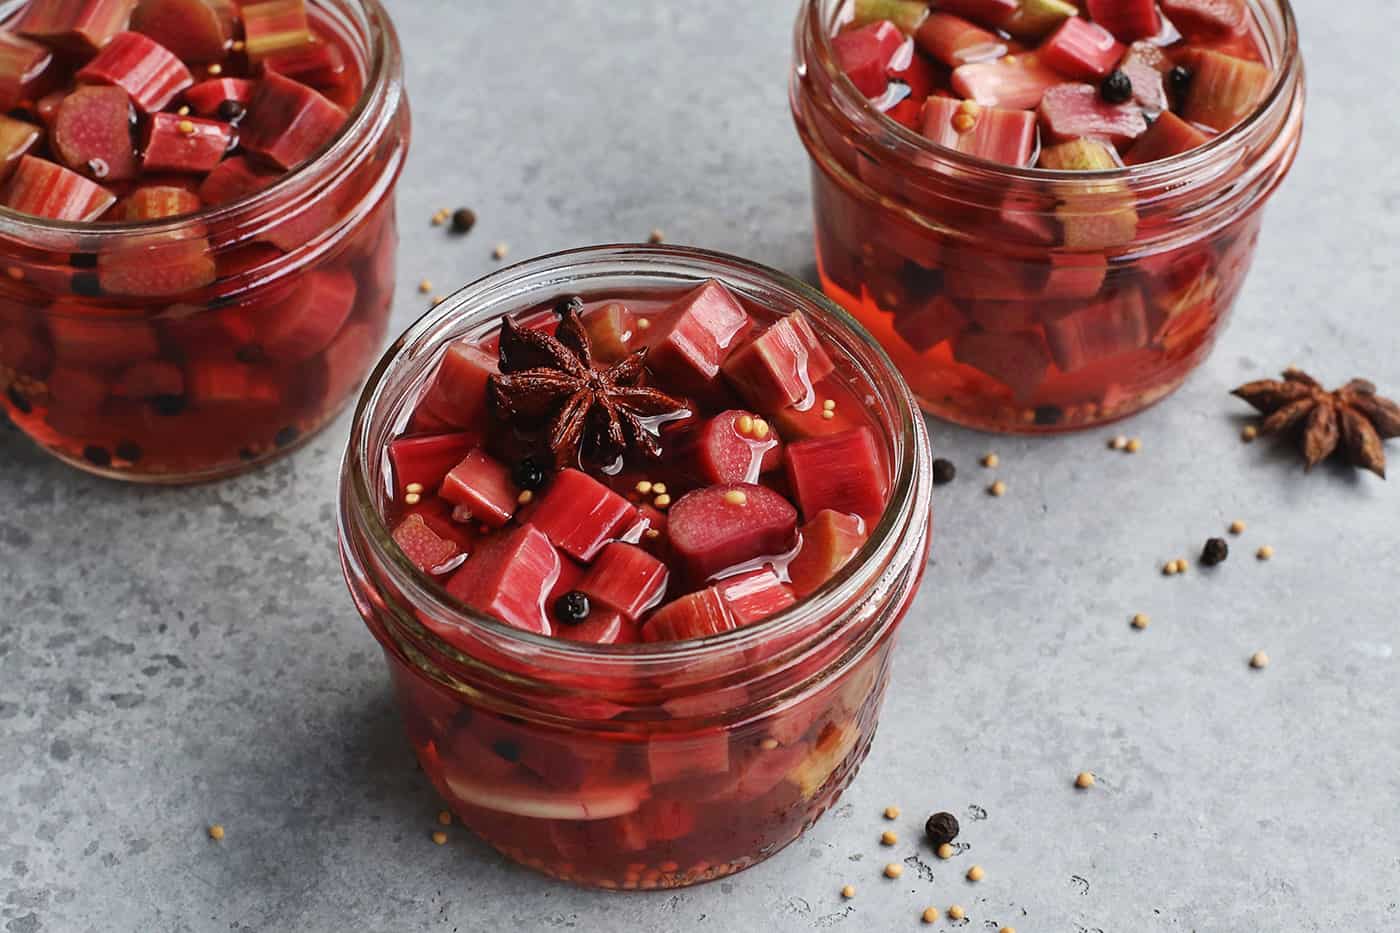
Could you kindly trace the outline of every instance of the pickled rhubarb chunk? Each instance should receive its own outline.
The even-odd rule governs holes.
[[[1063,84],[1046,90],[1039,107],[1041,123],[1051,137],[1056,140],[1090,137],[1107,139],[1119,144],[1128,142],[1147,131],[1147,122],[1142,110],[1134,103],[1112,104],[1104,100],[1098,88],[1088,84]]]
[[[188,398],[192,404],[206,406],[228,406],[242,408],[275,408],[283,403],[282,389],[274,380],[272,375],[264,369],[225,360],[201,360],[191,365],[187,374]]]
[[[131,18],[131,30],[147,35],[188,63],[220,62],[228,53],[228,46],[232,39],[237,12],[231,0],[139,0]]]
[[[963,65],[955,69],[951,77],[951,88],[961,97],[987,107],[998,107],[1014,110],[1029,110],[1037,107],[1047,90],[1063,80],[1061,75],[1041,62],[1034,53],[991,61]]]
[[[1104,78],[1113,70],[1123,56],[1124,48],[1109,31],[1096,24],[1076,16],[1067,19],[1055,33],[1040,47],[1039,54],[1043,63],[1069,77],[1078,80],[1092,81]]]
[[[295,291],[284,300],[259,312],[258,344],[270,358],[286,361],[298,361],[310,359],[326,349],[349,318],[354,308],[357,291],[356,279],[349,270],[334,268],[306,273]]]
[[[762,473],[782,465],[781,443],[772,427],[753,414],[739,410],[729,410],[709,420],[700,430],[693,453],[696,475],[708,485],[739,483],[756,483]]]
[[[747,313],[726,287],[717,281],[711,280],[689,291],[668,308],[664,315],[671,323],[649,341],[648,365],[684,394],[698,395],[707,394],[721,367],[729,357],[735,345],[749,330],[751,322]]]
[[[882,21],[840,33],[832,39],[832,47],[838,64],[855,86],[868,97],[876,97],[883,94],[888,84],[887,72],[895,56],[904,47],[906,40],[904,33],[891,22]]]
[[[411,486],[416,487],[413,492],[421,496],[425,491],[438,489],[448,472],[459,463],[477,443],[478,439],[474,433],[460,432],[456,433],[396,439],[389,445],[388,454],[392,469],[396,499],[408,494]]]
[[[919,48],[934,59],[951,68],[974,62],[987,61],[1002,57],[1007,53],[1008,47],[1005,41],[995,34],[982,29],[966,20],[948,13],[934,12],[928,16],[916,33],[915,40]]]
[[[924,104],[921,133],[938,144],[995,162],[1022,168],[1028,163],[1036,144],[1036,116],[1028,110],[1009,110],[943,97],[929,97]]]
[[[711,587],[684,596],[663,606],[652,614],[643,626],[642,636],[644,642],[680,641],[716,635],[739,628],[739,623],[715,589]]]
[[[56,220],[75,221],[92,221],[100,217],[117,200],[110,191],[63,167],[27,154],[21,158],[0,199],[8,207],[19,212]]]
[[[8,111],[14,108],[23,100],[31,96],[53,62],[53,53],[42,45],[0,29],[0,111]]]
[[[560,557],[545,534],[526,523],[488,538],[481,548],[452,576],[447,585],[447,592],[476,611],[489,615],[516,628],[537,634],[550,635],[553,631],[545,601],[560,572]]]
[[[185,391],[185,381],[183,372],[176,364],[158,359],[134,364],[123,371],[111,389],[114,397],[141,400],[163,397],[176,398],[183,396]]]
[[[686,494],[669,510],[668,533],[671,549],[688,578],[698,584],[722,572],[761,558],[781,555],[792,547],[796,529],[797,513],[792,504],[780,494],[766,487],[748,483],[706,487]]]
[[[143,158],[143,169],[148,172],[207,173],[220,163],[233,144],[234,134],[232,127],[222,122],[167,113],[153,115],[148,125]]]
[[[591,561],[608,542],[617,538],[634,520],[635,509],[628,501],[582,471],[567,468],[557,475],[524,520],[533,523],[556,547],[580,561]]]
[[[169,186],[145,186],[134,191],[120,202],[113,210],[113,219],[136,222],[172,218],[196,212],[201,208],[201,202],[197,195],[184,188]]]
[[[1198,50],[1192,58],[1193,75],[1182,113],[1186,121],[1204,125],[1223,132],[1249,116],[1266,95],[1272,81],[1271,71],[1265,65],[1210,50]]]
[[[1204,37],[1242,32],[1246,28],[1248,13],[1245,0],[1161,0],[1162,10],[1176,27],[1191,38]]]
[[[1161,31],[1161,24],[1156,5],[1156,0],[1087,0],[1087,7],[1090,18],[1125,43],[1156,36]]]
[[[147,115],[162,110],[182,91],[193,84],[193,79],[188,69],[178,57],[145,35],[133,32],[122,32],[115,36],[107,46],[75,76],[79,82],[114,85],[125,90],[137,108]]]
[[[1056,365],[1064,372],[1073,372],[1093,363],[1145,346],[1151,336],[1141,292],[1134,288],[1100,301],[1083,306],[1075,312],[1045,321],[1045,334]]]
[[[274,72],[326,92],[339,87],[343,84],[347,75],[347,64],[339,45],[317,40],[308,44],[271,55],[263,59],[263,69],[268,72]]]
[[[726,378],[750,404],[762,411],[769,412],[790,406],[802,409],[811,407],[816,401],[815,385],[832,373],[834,363],[821,344],[807,318],[800,311],[794,311],[768,327],[760,335],[733,354],[723,367]]]
[[[246,50],[250,61],[259,62],[271,55],[301,48],[314,40],[305,0],[267,0],[267,2],[245,5],[242,10]]]
[[[312,88],[275,73],[268,73],[260,83],[243,124],[242,144],[245,149],[262,156],[283,169],[291,169],[304,162],[333,140],[348,118],[345,111]]]
[[[800,529],[801,547],[787,568],[793,590],[799,596],[805,596],[819,589],[839,572],[863,546],[868,536],[866,524],[859,516],[827,509],[818,513]]]
[[[740,626],[750,625],[770,617],[794,605],[798,599],[793,589],[783,582],[773,569],[767,567],[718,581],[715,585],[720,597]]]
[[[207,239],[182,232],[154,234],[115,243],[98,254],[98,275],[102,290],[109,295],[150,298],[173,297],[207,286],[216,278],[217,270]]]
[[[631,342],[639,333],[635,316],[622,302],[611,302],[585,317],[585,326],[590,338],[594,359],[606,363],[618,362],[632,352]]]
[[[1019,0],[1016,11],[1002,20],[997,25],[1012,36],[1025,42],[1035,42],[1051,32],[1068,18],[1077,16],[1079,11],[1075,5],[1067,0]]]
[[[1209,141],[1209,137],[1199,129],[1166,110],[1137,141],[1123,159],[1127,165],[1137,165],[1156,161],[1189,151]]]
[[[184,99],[191,106],[195,113],[205,117],[213,117],[219,114],[222,105],[231,101],[246,107],[252,100],[256,90],[256,82],[247,79],[233,78],[216,78],[203,81],[193,86],[185,92]]]
[[[251,196],[275,183],[280,176],[275,173],[262,171],[244,156],[235,156],[220,163],[209,173],[200,185],[198,193],[204,203],[213,206],[219,206]]]
[[[480,349],[466,340],[459,340],[449,346],[419,407],[445,425],[468,427],[479,422],[486,415],[487,379],[499,373],[497,356]]]
[[[917,305],[896,311],[893,321],[893,328],[898,336],[913,349],[922,353],[953,338],[965,328],[967,320],[963,312],[945,296],[938,295]]]
[[[578,586],[578,590],[588,595],[594,604],[605,607],[634,622],[659,603],[666,592],[669,572],[662,562],[636,546],[621,542],[612,542],[603,548]]]
[[[439,496],[460,509],[456,514],[459,520],[479,522],[493,528],[503,527],[513,516],[518,504],[519,490],[515,487],[508,467],[493,458],[480,448],[475,448],[447,473],[438,492]]]
[[[937,5],[939,10],[959,16],[985,26],[997,28],[1015,14],[1019,5],[1019,0],[941,0]]]
[[[461,552],[456,543],[440,536],[430,528],[420,514],[408,514],[392,532],[392,538],[408,558],[423,572],[433,574],[445,573]]]
[[[976,369],[1007,386],[1015,398],[1024,399],[1032,397],[1048,375],[1050,357],[1041,335],[1033,333],[997,334],[969,330],[954,343],[954,358],[959,362]]]
[[[127,25],[134,0],[41,0],[28,4],[15,28],[22,35],[42,40],[70,51],[88,54],[103,47]]]
[[[133,179],[139,170],[132,135],[135,119],[127,93],[119,87],[103,86],[80,87],[65,98],[59,108],[52,129],[51,141],[56,154],[71,169],[102,181],[121,181]]]
[[[877,522],[884,511],[888,496],[889,480],[874,431],[867,425],[840,434],[794,442],[788,445],[786,452],[787,475],[796,500],[804,516],[810,519],[827,509],[857,515],[871,525]]]
[[[40,140],[43,131],[29,123],[0,114],[0,181],[7,179],[23,157],[29,153]]]
[[[50,337],[56,358],[63,364],[114,367],[156,358],[160,351],[158,336],[149,323],[143,320],[103,315],[100,311],[66,303],[53,306],[49,312]]]
[[[1156,113],[1167,111],[1169,104],[1166,87],[1166,77],[1173,67],[1171,60],[1161,48],[1148,41],[1138,41],[1132,45],[1117,67],[1131,80],[1135,101],[1149,112]]]

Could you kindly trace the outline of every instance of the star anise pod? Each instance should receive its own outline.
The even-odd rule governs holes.
[[[1290,368],[1283,373],[1283,380],[1258,380],[1235,389],[1233,394],[1249,403],[1266,417],[1261,426],[1261,433],[1272,434],[1294,431],[1300,434],[1302,451],[1309,470],[1335,453],[1343,452],[1353,465],[1385,477],[1386,460],[1383,441],[1400,436],[1400,405],[1378,394],[1375,384],[1363,379],[1354,379],[1339,389],[1329,392],[1304,371]]]
[[[545,437],[558,469],[577,465],[584,450],[606,458],[634,450],[654,459],[662,454],[657,436],[644,419],[663,417],[687,410],[687,403],[641,383],[645,372],[645,347],[604,369],[594,364],[590,339],[580,316],[581,300],[569,299],[559,305],[560,322],[554,335],[523,326],[508,317],[503,320],[499,343],[499,374],[488,380],[489,398],[497,416],[505,420],[548,421]]]

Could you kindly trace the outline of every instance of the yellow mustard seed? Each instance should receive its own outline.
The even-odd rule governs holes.
[[[724,499],[728,504],[736,506],[744,506],[747,502],[747,497],[746,493],[740,490],[729,490],[724,495]]]
[[[941,843],[936,850],[937,857],[942,860],[949,860],[954,856],[955,852],[953,846],[949,843]]]
[[[1150,624],[1150,617],[1143,613],[1138,613],[1133,616],[1131,623],[1135,629],[1146,629]]]
[[[652,493],[659,495],[665,495],[668,491],[667,484],[659,482],[657,483],[653,483],[652,488]]]
[[[780,746],[780,742],[777,739],[770,737],[763,739],[760,743],[760,748],[766,751],[776,750]]]
[[[246,44],[244,40],[235,40],[231,46],[232,52],[241,53],[246,50]]]
[[[182,120],[177,123],[177,130],[184,135],[192,135],[195,131],[195,126],[193,122],[189,120]]]
[[[182,117],[191,115],[191,110],[188,105],[184,105],[177,109],[177,115]]]
[[[856,893],[856,889],[853,885],[847,884],[841,888],[840,894],[845,899],[850,899],[854,897]]]
[[[880,841],[883,846],[895,846],[898,842],[898,837],[896,833],[887,829],[881,834]]]
[[[419,504],[421,501],[421,495],[414,493],[409,493],[404,497],[405,504],[410,505],[410,506]]]
[[[532,502],[534,498],[534,492],[530,490],[525,490],[520,492],[517,498],[518,505],[526,505]]]
[[[499,242],[493,249],[492,254],[493,258],[499,261],[503,259],[509,254],[510,248],[508,244],[504,242]]]
[[[1274,548],[1270,545],[1264,545],[1257,550],[1257,558],[1262,561],[1271,560],[1275,553]]]
[[[639,318],[636,323],[639,330],[646,330],[650,328],[652,322],[647,318]]]
[[[214,824],[209,826],[207,831],[210,838],[215,841],[220,841],[224,839],[225,835],[225,828],[220,824]]]
[[[665,235],[663,230],[659,228],[655,228],[649,233],[648,242],[654,245],[662,244],[665,240]]]
[[[821,418],[824,420],[834,420],[835,414],[833,410],[828,409],[824,409],[821,413]]]
[[[419,284],[418,288],[421,294],[430,294],[433,289],[433,285],[431,281],[425,278]]]
[[[930,906],[923,911],[921,917],[922,922],[926,924],[932,924],[937,922],[940,915],[937,908]]]
[[[999,929],[999,933],[1016,933],[1015,927],[1003,927]]]
[[[1137,438],[1134,438],[1129,440],[1125,448],[1128,453],[1133,454],[1139,453],[1142,450],[1143,444],[1141,440]]]
[[[991,485],[988,490],[989,494],[994,497],[1000,497],[1004,496],[1007,490],[1006,484],[1002,481],[998,480]]]
[[[977,125],[977,118],[969,113],[962,112],[954,115],[951,122],[953,127],[958,133],[963,134],[971,131]]]
[[[445,845],[448,840],[447,834],[441,830],[432,832],[431,838],[434,843],[440,846]]]
[[[1241,430],[1241,438],[1244,443],[1251,443],[1258,438],[1258,428],[1253,425],[1248,425]]]
[[[884,869],[884,875],[888,878],[893,879],[897,879],[901,877],[904,871],[903,866],[897,863],[888,863]]]
[[[746,437],[752,435],[754,428],[754,420],[752,416],[745,414],[739,417],[736,422],[737,432]]]
[[[423,484],[414,482],[409,484],[405,487],[405,491],[410,494],[421,494],[424,490]]]
[[[960,905],[954,904],[948,908],[947,913],[950,920],[959,921],[965,919],[966,915],[965,911]]]
[[[987,453],[981,460],[982,466],[989,469],[998,467],[1000,463],[999,456],[994,453]]]
[[[647,495],[651,493],[654,485],[649,481],[643,480],[636,484],[635,488],[638,493],[642,495]]]
[[[883,815],[886,820],[894,820],[899,818],[901,814],[900,807],[891,805],[885,808]]]
[[[1245,532],[1247,526],[1245,522],[1241,520],[1234,520],[1229,527],[1230,534],[1239,535]]]
[[[1076,788],[1083,789],[1088,789],[1093,787],[1097,780],[1091,772],[1082,772],[1076,777],[1075,784]]]
[[[975,883],[980,882],[985,876],[985,871],[980,865],[973,865],[966,873],[967,881]]]
[[[823,402],[823,409],[830,411],[835,410],[837,406],[837,402],[832,399],[828,399]]]
[[[1127,448],[1129,441],[1126,436],[1119,435],[1113,438],[1109,443],[1109,447],[1114,450],[1121,451]]]
[[[1250,665],[1253,669],[1260,670],[1268,667],[1270,662],[1269,656],[1264,651],[1258,651],[1250,658]]]
[[[665,510],[671,505],[671,497],[665,493],[660,495],[656,496],[653,502],[654,507],[660,510]]]

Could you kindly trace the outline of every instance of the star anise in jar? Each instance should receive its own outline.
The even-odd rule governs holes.
[[[1295,431],[1300,435],[1302,452],[1309,469],[1336,453],[1343,453],[1354,466],[1366,469],[1384,478],[1386,463],[1383,440],[1400,437],[1400,405],[1378,394],[1375,384],[1363,379],[1354,379],[1339,389],[1330,392],[1305,372],[1291,368],[1284,372],[1282,380],[1259,380],[1234,389],[1233,394],[1249,403],[1266,417],[1260,428],[1262,434],[1276,434]]]
[[[662,455],[653,420],[685,412],[688,404],[644,383],[646,352],[645,347],[604,369],[594,364],[590,338],[581,318],[582,299],[569,298],[557,307],[560,319],[555,335],[521,325],[508,316],[503,320],[499,343],[499,374],[488,380],[489,398],[496,416],[504,420],[546,423],[545,440],[559,469],[578,465],[582,453],[609,459],[633,450],[653,459]]]

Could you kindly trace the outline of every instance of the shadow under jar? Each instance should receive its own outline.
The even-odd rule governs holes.
[[[253,160],[248,192],[193,214],[138,222],[71,222],[50,220],[0,207],[0,396],[12,420],[38,445],[73,466],[119,480],[174,484],[216,479],[255,467],[303,442],[330,421],[353,395],[383,344],[392,303],[397,245],[394,191],[409,146],[410,124],[399,43],[388,14],[376,0],[313,0],[307,6],[318,43],[344,73],[325,94],[348,113],[342,129],[319,152],[280,177]],[[190,65],[195,80],[262,73],[235,45],[222,65]],[[27,101],[21,117],[44,121],[43,102]],[[0,12],[7,19],[24,15],[29,3],[9,3]],[[152,184],[190,185],[166,173]],[[119,197],[135,186],[129,182],[107,186]],[[234,148],[224,163],[244,155]]]
[[[731,874],[774,854],[813,824],[851,781],[873,738],[886,683],[894,632],[914,597],[927,560],[931,531],[931,483],[926,431],[913,398],[885,355],[844,313],[807,286],[745,261],[696,250],[665,247],[599,247],[537,259],[480,280],[419,321],[394,345],[371,378],[355,417],[340,492],[340,542],[345,574],[359,612],[383,648],[408,737],[426,774],[460,821],[509,858],[551,876],[586,886],[631,890],[681,887]],[[411,415],[450,341],[488,339],[505,315],[532,311],[576,294],[587,302],[687,290],[714,278],[750,307],[805,314],[836,365],[836,376],[862,388],[889,471],[889,504],[857,554],[813,593],[760,622],[701,639],[633,644],[590,644],[525,632],[468,609],[398,550],[385,519],[396,482],[384,450]]]
[[[926,411],[940,418],[988,431],[1037,433],[1085,429],[1130,415],[1172,393],[1210,352],[1244,283],[1260,231],[1263,206],[1292,166],[1303,127],[1304,81],[1293,13],[1285,0],[1251,0],[1256,42],[1274,76],[1268,93],[1248,117],[1193,150],[1158,161],[1099,171],[1059,171],[997,164],[935,143],[878,110],[838,67],[830,38],[850,8],[844,0],[804,0],[799,14],[790,98],[797,129],[811,157],[817,257],[823,288],[876,336],[899,366]]]

